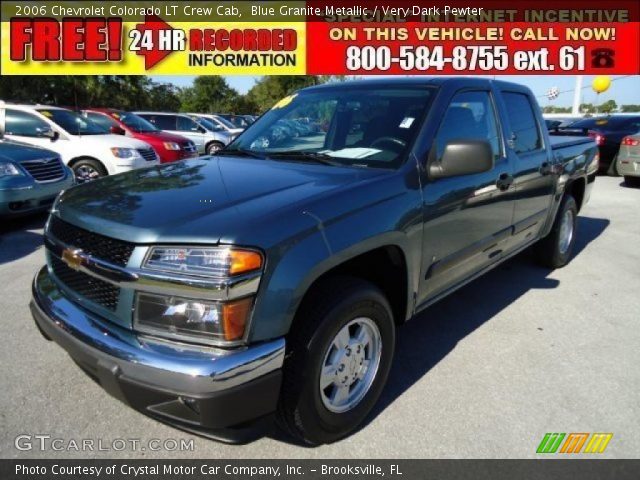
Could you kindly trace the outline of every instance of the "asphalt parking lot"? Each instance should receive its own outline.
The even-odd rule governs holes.
[[[41,236],[44,216],[16,221],[1,220],[4,230],[0,235],[0,323],[2,330],[0,400],[0,456],[7,458],[48,457],[59,458],[94,457],[299,458],[532,458],[545,432],[613,432],[604,458],[640,458],[640,189],[625,188],[621,178],[598,177],[590,203],[581,211],[574,259],[566,268],[551,272],[536,266],[526,252],[442,301],[400,329],[394,366],[383,398],[366,425],[352,437],[333,445],[309,449],[292,443],[276,432],[243,446],[228,445],[186,434],[139,414],[110,397],[71,361],[62,349],[40,337],[28,310],[31,278],[44,261]],[[193,439],[194,451],[94,451],[18,451],[13,444],[19,434],[44,434],[67,441],[89,439],[111,446],[115,439],[140,439],[143,446],[150,439]]]

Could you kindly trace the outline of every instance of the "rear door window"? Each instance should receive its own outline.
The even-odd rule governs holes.
[[[177,126],[176,130],[179,131],[190,132],[194,132],[198,130],[198,126],[195,121],[187,117],[183,116],[177,116]]]
[[[156,115],[149,118],[143,116],[158,128],[162,130],[176,130],[176,123],[177,117],[174,115]]]
[[[513,147],[516,153],[521,154],[538,150],[542,148],[542,141],[538,124],[534,111],[528,96],[520,93],[510,92],[503,92],[503,97],[506,105],[507,113],[513,136]]]

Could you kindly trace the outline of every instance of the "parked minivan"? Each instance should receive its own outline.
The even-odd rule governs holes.
[[[145,119],[158,128],[167,132],[183,136],[189,139],[195,143],[197,150],[200,154],[213,154],[228,145],[235,137],[225,131],[221,128],[214,125],[206,119],[187,114],[168,113],[156,112],[133,112],[137,115]]]
[[[8,139],[16,140],[32,145],[46,148],[59,154],[65,164],[73,170],[78,182],[84,182],[101,177],[134,169],[159,164],[159,158],[149,144],[135,139],[113,134],[99,125],[70,110],[53,106],[0,104],[0,127]]]
[[[74,185],[73,173],[63,163],[57,153],[43,148],[39,148],[4,139],[0,136],[0,217],[24,215],[49,210],[59,192]]]

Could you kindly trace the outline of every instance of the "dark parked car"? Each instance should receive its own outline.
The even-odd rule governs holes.
[[[551,142],[534,96],[526,87],[487,79],[399,78],[338,83],[304,89],[274,107],[217,155],[119,175],[71,189],[59,198],[45,233],[47,265],[34,278],[32,312],[44,336],[55,341],[106,390],[138,410],[183,429],[232,437],[275,414],[280,427],[308,444],[332,442],[354,432],[372,410],[385,386],[394,355],[396,327],[458,288],[532,245],[541,264],[560,268],[569,262],[576,237],[577,214],[588,200],[595,175],[596,146],[590,138],[557,138]],[[331,126],[321,134],[288,138],[285,146],[271,145],[268,138],[275,123],[308,116]]]
[[[566,127],[580,120],[580,118],[570,117],[554,117],[552,118],[545,118],[545,123],[548,130],[551,131]]]
[[[60,191],[74,185],[74,174],[69,168],[65,166],[58,154],[49,150],[4,139],[0,139],[0,217],[24,215],[49,209]]]
[[[599,148],[600,160],[600,171],[614,175],[618,175],[615,159],[619,151],[622,140],[626,136],[635,134],[640,132],[640,115],[613,115],[605,117],[596,117],[580,120],[567,126],[559,128],[550,133],[554,135],[585,136],[589,136],[595,140]]]

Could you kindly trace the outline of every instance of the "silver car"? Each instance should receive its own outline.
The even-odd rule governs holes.
[[[244,131],[244,128],[238,128],[227,120],[215,114],[206,114],[194,113],[193,115],[198,117],[205,118],[215,125],[217,125],[235,137]]]
[[[189,114],[154,112],[144,112],[133,112],[143,118],[162,130],[189,138],[196,144],[197,149],[200,154],[212,154],[223,148],[231,142],[235,136],[227,132],[210,121],[204,118]]]
[[[620,147],[617,157],[617,169],[619,174],[624,176],[625,183],[630,186],[640,186],[640,132],[633,135],[629,135],[623,138]]]

